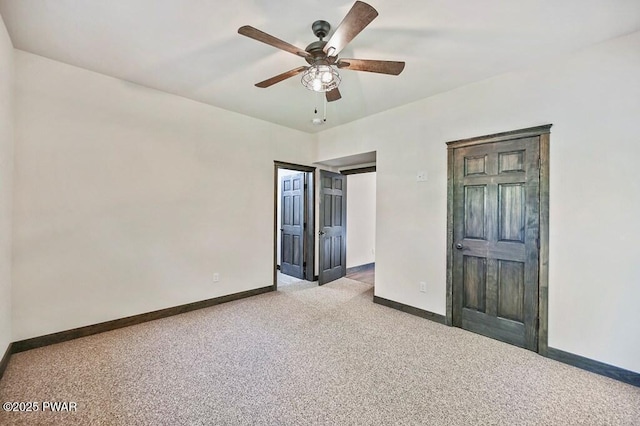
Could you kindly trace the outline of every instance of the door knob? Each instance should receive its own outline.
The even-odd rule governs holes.
[[[461,243],[457,243],[455,246],[456,249],[461,250],[464,248],[462,244]]]
[[[319,231],[319,235],[321,236],[326,234],[325,233],[324,231]]]

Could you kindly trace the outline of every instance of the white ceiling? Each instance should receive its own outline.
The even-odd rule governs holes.
[[[255,0],[0,0],[0,11],[15,47],[45,57],[307,132],[316,132],[515,69],[536,64],[605,40],[640,30],[640,0],[395,0],[367,0],[380,14],[342,53],[341,57],[406,61],[406,70],[398,77],[344,70],[340,88],[343,98],[328,105],[328,122],[320,127],[310,124],[315,104],[323,105],[320,96],[303,88],[297,76],[266,89],[255,88],[255,83],[306,63],[300,58],[237,34],[239,26],[251,25],[301,48],[316,40],[309,26],[318,19],[328,20],[335,29],[352,5],[354,0],[292,1]]]

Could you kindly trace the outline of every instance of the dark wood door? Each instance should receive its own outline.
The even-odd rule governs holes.
[[[453,195],[453,255],[452,274],[453,296],[453,325],[532,350],[537,350],[538,287],[539,189],[539,136],[458,148],[454,150]]]
[[[298,173],[292,175],[282,176],[281,181],[281,271],[284,274],[302,279],[304,279],[304,189],[305,173]]]
[[[319,276],[319,284],[322,285],[342,277],[346,275],[346,176],[326,171],[320,171],[320,202],[319,261],[320,265]]]

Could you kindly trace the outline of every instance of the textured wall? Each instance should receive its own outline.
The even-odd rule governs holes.
[[[367,173],[365,174],[356,174],[347,176],[347,267],[354,267],[375,262],[375,247],[376,201],[376,173]]]
[[[14,49],[1,16],[0,18],[0,357],[3,356],[8,345],[12,341],[11,320],[11,296],[12,284],[11,273],[12,251],[12,210],[13,188],[13,161],[14,153],[13,130],[13,71],[14,67],[13,62]]]
[[[312,138],[306,134],[22,52],[16,50],[16,138],[14,288],[14,340],[18,340],[172,306],[271,285],[273,266],[273,160],[309,164],[314,148]],[[212,283],[213,272],[220,273],[220,283]]]
[[[640,296],[640,247],[636,241],[640,231],[640,180],[638,176],[640,95],[640,33],[634,33],[561,58],[553,58],[533,68],[510,73],[473,84],[321,133],[318,142],[318,161],[377,150],[377,175],[376,295],[440,314],[445,314],[446,248],[446,142],[454,140],[552,123],[551,146],[549,344],[554,347],[634,371],[640,371],[640,310],[636,307]],[[428,182],[416,183],[416,171],[428,171]],[[427,281],[427,293],[419,293],[419,281]]]
[[[12,225],[13,186],[13,91],[14,85],[13,74],[13,47],[1,16],[0,19],[0,357],[2,357],[12,339],[11,332],[11,275]]]

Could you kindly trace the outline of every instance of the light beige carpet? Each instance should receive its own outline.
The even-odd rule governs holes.
[[[373,290],[371,285],[344,278],[321,287],[306,282],[283,284],[279,291],[14,355],[0,384],[0,401],[73,401],[79,405],[76,413],[28,413],[0,412],[0,425],[328,425],[640,425],[640,389],[541,357],[537,354],[455,328],[451,328],[372,303]]]

